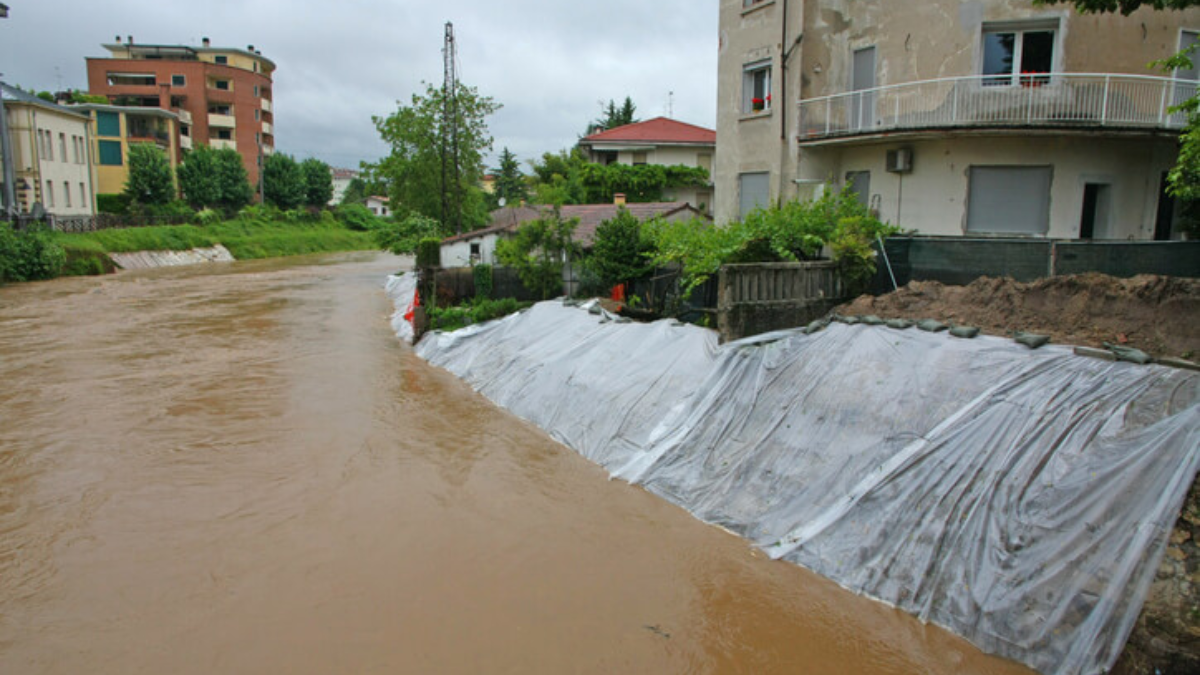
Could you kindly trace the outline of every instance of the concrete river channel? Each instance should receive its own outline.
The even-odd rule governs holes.
[[[1021,666],[983,654],[963,640],[882,604],[853,594],[795,565],[770,560],[747,543],[638,488],[617,480],[538,430],[485,400],[450,374],[426,364],[392,334],[383,282],[404,261],[384,254],[361,253],[285,260],[210,264],[0,287],[0,673],[1030,673]]]

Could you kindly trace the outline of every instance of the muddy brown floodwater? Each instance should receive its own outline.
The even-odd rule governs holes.
[[[346,255],[129,272],[103,278],[69,279],[0,288],[0,673],[1029,673],[887,606],[856,596],[791,564],[767,560],[748,544],[635,487],[608,479],[604,471],[483,399],[449,374],[426,365],[391,334],[382,281],[401,261],[382,254]]]

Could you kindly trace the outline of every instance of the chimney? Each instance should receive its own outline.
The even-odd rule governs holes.
[[[202,46],[207,49],[210,45],[210,39],[207,37],[203,37],[202,40]]]
[[[121,36],[118,35],[114,37],[117,44],[121,44],[122,43],[122,39]]]
[[[626,195],[623,193],[615,193],[613,201],[614,205],[620,206],[624,206],[626,203]]]
[[[132,35],[128,35],[130,36],[127,36],[127,42],[130,46],[134,44],[134,39]]]
[[[252,45],[248,45],[247,47],[247,51],[251,53],[254,53],[254,46]]]

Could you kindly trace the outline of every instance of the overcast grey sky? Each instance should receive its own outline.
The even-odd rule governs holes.
[[[244,48],[251,44],[278,65],[274,81],[276,148],[299,157],[316,156],[336,166],[357,167],[359,160],[372,161],[387,153],[371,122],[371,115],[386,115],[423,88],[421,82],[441,83],[444,23],[452,20],[458,45],[460,79],[505,106],[489,120],[497,154],[506,145],[524,161],[574,144],[588,121],[600,116],[599,100],[634,98],[641,119],[667,114],[669,92],[673,92],[673,118],[715,128],[718,0],[612,0],[581,2],[518,0],[335,0],[327,2],[308,0],[3,0],[10,8],[9,19],[0,19],[0,72],[6,82],[36,89],[86,88],[85,57],[107,55],[100,45],[131,34],[139,43],[196,45],[207,35],[215,46]]]

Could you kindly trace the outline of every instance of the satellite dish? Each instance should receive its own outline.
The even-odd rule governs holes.
[[[498,201],[499,206],[502,207],[506,206],[507,201],[505,197],[501,197]]]

